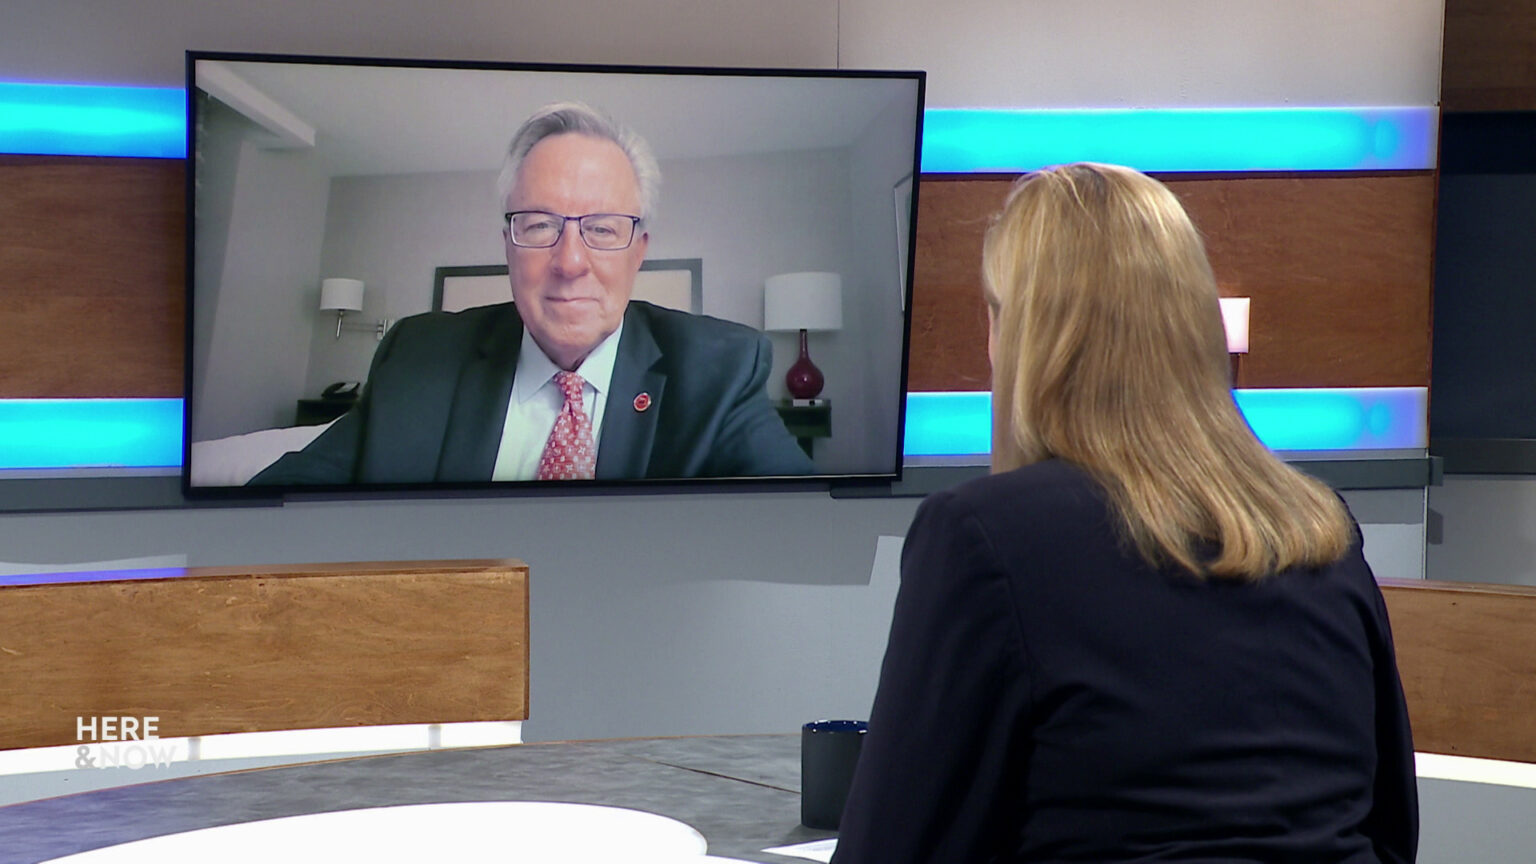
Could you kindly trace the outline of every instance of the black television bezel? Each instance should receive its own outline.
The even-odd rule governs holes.
[[[187,157],[185,161],[185,271],[184,368],[181,491],[186,500],[235,503],[255,499],[340,500],[427,498],[530,497],[729,492],[887,489],[902,479],[913,312],[912,306],[926,85],[926,72],[919,70],[842,69],[563,63],[315,55],[187,50],[185,57],[185,98]],[[373,67],[640,75],[775,78],[907,79],[916,85],[911,175],[912,181],[902,302],[902,327],[893,466],[889,472],[768,477],[636,478],[620,480],[523,481],[327,484],[272,486],[194,486],[191,482],[195,307],[197,102],[196,65],[201,60]]]

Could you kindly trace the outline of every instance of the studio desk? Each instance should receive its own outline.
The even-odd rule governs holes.
[[[462,560],[162,569],[32,575],[0,578],[0,750],[77,744],[77,718],[155,716],[160,737],[376,725],[526,720],[528,709],[528,567],[514,560]]]
[[[161,738],[279,729],[525,719],[528,712],[528,569],[516,561],[446,561],[187,570],[14,578],[0,586],[0,749],[75,744],[78,717],[156,715]],[[0,864],[30,862],[165,834],[280,817],[393,805],[478,801],[557,801],[637,809],[681,820],[704,834],[713,855],[768,862],[794,861],[761,850],[828,836],[799,826],[799,743],[793,734],[551,743],[408,753],[167,780],[0,807]],[[1418,750],[1426,752],[1536,763],[1536,588],[1383,581]],[[1536,848],[1527,816],[1536,801],[1536,789],[1421,779],[1426,849],[1421,861],[1503,860],[1495,851],[1478,859],[1479,848],[1502,836],[1507,848]]]
[[[364,563],[56,574],[0,580],[0,750],[75,744],[77,717],[158,716],[162,738],[223,733],[375,725],[523,720],[528,716],[529,611],[527,566],[511,559]],[[1536,763],[1536,588],[1395,580],[1382,580],[1418,748],[1431,752]]]

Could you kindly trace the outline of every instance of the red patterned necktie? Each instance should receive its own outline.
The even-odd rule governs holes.
[[[595,452],[591,419],[583,406],[583,379],[575,373],[560,370],[553,379],[563,394],[563,402],[540,459],[535,479],[550,480],[593,479],[595,464]]]

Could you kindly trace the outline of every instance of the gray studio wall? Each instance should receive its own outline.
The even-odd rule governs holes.
[[[1443,485],[1432,489],[1429,496],[1430,513],[1426,562],[1427,579],[1536,586],[1536,480],[1527,475],[1447,475]]]
[[[227,0],[9,0],[0,39],[0,78],[178,86],[185,48],[482,59],[927,68],[931,105],[1037,105],[1434,104],[1438,87],[1439,4],[1421,0],[1363,0],[1352,4],[1098,0],[965,0],[783,0],[766,5],[749,0],[539,3],[499,0],[352,0],[260,6]],[[917,506],[913,499],[841,501],[807,491],[752,494],[310,503],[271,508],[0,516],[0,545],[5,558],[50,563],[184,552],[192,565],[208,564],[492,556],[522,557],[532,565],[532,714],[528,739],[787,730],[814,716],[866,713],[889,608],[890,576],[870,578],[878,558],[888,575],[893,545]],[[1422,492],[1349,495],[1366,528],[1368,552],[1384,575],[1419,575]]]

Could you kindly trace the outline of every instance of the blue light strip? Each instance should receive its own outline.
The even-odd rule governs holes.
[[[1317,389],[1261,389],[1235,391],[1236,402],[1260,440],[1275,451],[1296,451],[1414,449],[1427,447],[1427,388],[1321,388]],[[991,451],[991,394],[987,392],[912,393],[907,396],[905,456],[983,455]]]
[[[182,403],[180,399],[86,399],[78,400],[0,400],[0,469],[95,467],[175,467],[181,464]],[[1236,390],[1236,400],[1259,438],[1270,448],[1282,451],[1410,449],[1427,448],[1427,390],[1423,388],[1344,388],[1332,389]],[[991,396],[988,392],[909,393],[904,450],[906,456],[982,455],[991,452]]]
[[[903,452],[905,456],[933,456],[982,455],[991,453],[991,393],[986,391],[971,392],[912,392],[907,395]]]
[[[186,157],[185,91],[181,88],[158,88],[18,83],[0,83],[0,153],[58,155],[172,158]]]
[[[184,577],[187,573],[187,569],[182,567],[165,567],[161,568],[127,569],[123,570],[96,570],[14,574],[0,575],[0,586],[64,584],[87,582],[152,580]]]
[[[1435,165],[1438,115],[1433,107],[1349,108],[1141,109],[1099,110],[929,109],[925,112],[922,171],[934,173],[1014,173],[1065,162],[1089,160],[1116,163],[1156,172],[1375,170],[1425,170]],[[17,83],[0,83],[0,153],[183,158],[186,151],[183,89]]]
[[[1127,165],[1147,172],[1222,172],[1370,170],[1428,170],[1435,166],[1438,123],[1437,109],[1429,107],[1321,108],[1062,110],[929,109],[925,114],[921,171],[933,173],[1016,173],[1069,162],[1092,161]]]
[[[1260,389],[1235,391],[1236,401],[1255,433],[1269,448],[1280,451],[1362,450],[1385,449],[1420,449],[1428,447],[1427,388],[1394,388],[1304,389]]]
[[[97,467],[130,468],[173,467],[181,465],[183,407],[181,399],[21,399],[0,401],[0,469],[24,469]]]

